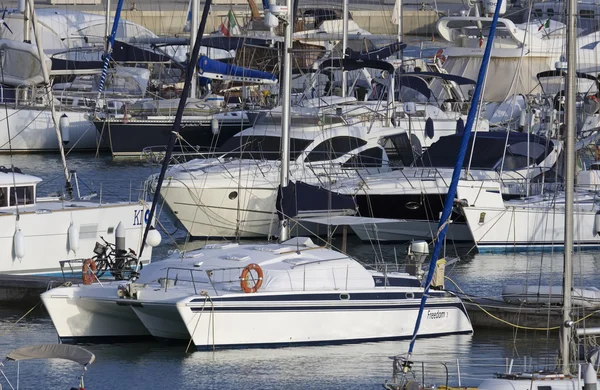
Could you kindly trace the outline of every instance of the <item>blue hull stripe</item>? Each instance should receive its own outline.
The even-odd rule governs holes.
[[[266,348],[280,348],[306,346],[329,345],[358,344],[358,343],[375,342],[401,340],[407,340],[412,338],[412,334],[407,336],[385,337],[362,339],[333,340],[321,341],[292,342],[280,343],[247,344],[233,344],[215,345],[214,350],[231,349],[243,349]],[[461,331],[457,332],[450,332],[438,333],[427,335],[418,336],[418,339],[438,337],[457,334],[472,334],[472,331]],[[213,351],[213,345],[201,345],[196,347],[198,351]]]
[[[357,305],[346,305],[300,306],[253,306],[247,307],[241,306],[231,307],[209,306],[209,304],[190,308],[191,312],[199,312],[208,310],[216,312],[252,312],[269,311],[274,312],[278,311],[293,312],[302,312],[313,311],[317,312],[336,311],[372,311],[395,310],[415,310],[420,308],[420,304],[397,304]],[[426,305],[426,310],[432,310],[450,308],[457,308],[464,313],[463,305],[459,303],[439,304]]]
[[[558,243],[553,244],[541,242],[521,243],[490,242],[488,243],[481,243],[477,245],[478,252],[483,254],[488,253],[536,252],[564,251],[564,244]],[[577,244],[577,251],[586,250],[595,250],[600,249],[600,242],[595,243],[583,243]]]
[[[287,301],[337,301],[341,300],[340,295],[347,295],[350,297],[345,301],[363,301],[386,300],[421,299],[423,293],[412,293],[412,296],[407,297],[407,292],[390,292],[356,293],[341,291],[338,293],[330,293],[288,294],[283,295],[249,294],[244,296],[226,297],[213,297],[211,301],[216,302],[243,301],[246,302],[264,302]],[[430,297],[444,297],[447,293],[430,291],[429,294]],[[197,302],[204,303],[205,297],[192,299],[190,302],[195,303]]]

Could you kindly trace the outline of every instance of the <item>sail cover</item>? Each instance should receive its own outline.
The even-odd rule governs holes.
[[[206,56],[201,56],[198,62],[198,66],[203,77],[210,78],[215,78],[220,79],[219,75],[224,76],[231,76],[249,79],[248,81],[254,81],[265,80],[275,82],[276,80],[276,76],[270,73],[241,67],[210,59]]]
[[[74,345],[58,344],[47,344],[43,345],[37,345],[24,347],[13,350],[7,355],[7,359],[15,361],[38,359],[50,359],[54,358],[70,360],[85,366],[93,363],[95,359],[95,355],[86,349]]]
[[[0,83],[11,86],[30,85],[40,84],[44,81],[42,72],[41,63],[38,56],[36,46],[26,43],[4,39],[0,39],[0,47],[2,66],[2,73],[0,76]],[[47,67],[51,68],[51,60],[46,57]]]

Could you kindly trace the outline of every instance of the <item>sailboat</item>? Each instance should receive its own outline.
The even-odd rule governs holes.
[[[573,366],[570,359],[572,354],[571,345],[571,339],[575,324],[571,317],[571,301],[573,277],[572,269],[573,265],[572,256],[573,252],[575,175],[575,120],[576,106],[574,90],[575,82],[575,34],[576,2],[569,1],[567,33],[567,59],[568,65],[566,89],[567,93],[565,148],[566,153],[565,198],[565,205],[564,240],[565,244],[563,276],[563,300],[562,305],[563,315],[560,333],[560,359],[559,370],[555,372],[543,371],[520,373],[497,374],[495,378],[484,380],[477,388],[483,390],[498,390],[502,389],[531,390],[535,385],[539,389],[597,389],[598,385],[597,373],[590,363],[578,367],[577,374],[573,375]],[[404,388],[408,382],[412,364],[410,360],[414,344],[414,340],[406,357],[396,357],[394,363],[394,382],[385,386],[390,389]],[[502,1],[498,0],[490,31],[490,40],[487,44],[480,73],[481,80],[485,74],[487,62],[491,53],[492,41],[494,36]],[[456,189],[459,180],[453,180],[451,191]],[[436,258],[435,253],[431,263],[435,263]],[[468,124],[465,133],[471,130]],[[417,320],[415,331],[420,326]],[[445,228],[441,228],[441,233],[443,236]]]
[[[370,270],[358,261],[343,253],[316,245],[308,238],[289,239],[289,222],[283,214],[280,226],[280,244],[240,244],[235,243],[213,244],[196,251],[178,253],[142,269],[138,280],[129,283],[60,287],[42,294],[42,299],[62,340],[151,334],[159,338],[192,340],[198,350],[242,347],[273,347],[285,345],[335,344],[411,337],[410,327],[418,311],[417,305],[424,292],[416,276],[404,273]],[[424,321],[419,337],[432,337],[447,334],[472,333],[472,328],[462,302],[455,296],[441,290],[431,292],[428,308],[432,312]],[[281,149],[282,160],[280,183],[283,188],[288,182],[290,109],[291,51],[291,22],[286,26]],[[191,76],[188,74],[174,129],[179,125]],[[171,143],[157,183],[158,193],[166,172]],[[199,47],[197,42],[192,53],[192,64],[198,55]],[[211,3],[205,2],[204,22]],[[280,17],[288,16],[282,11]]]

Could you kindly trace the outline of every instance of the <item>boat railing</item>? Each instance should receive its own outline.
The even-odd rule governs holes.
[[[392,378],[383,385],[385,389],[398,389],[411,390],[410,384],[420,384],[422,388],[428,388],[442,390],[447,390],[455,386],[462,388],[471,383],[479,383],[483,380],[490,377],[489,372],[503,373],[495,376],[517,376],[525,372],[532,372],[538,366],[551,366],[555,361],[534,362],[533,358],[525,356],[519,359],[505,358],[479,358],[475,361],[467,357],[437,361],[433,360],[427,361],[408,360],[406,355],[398,355],[389,358],[393,360]],[[461,367],[468,367],[468,372],[463,371]]]

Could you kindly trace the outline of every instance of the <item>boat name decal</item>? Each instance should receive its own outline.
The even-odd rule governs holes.
[[[134,210],[133,225],[134,226],[140,226],[144,224],[147,224],[149,219],[150,210],[145,210],[145,214],[143,209],[138,209],[140,210]]]
[[[439,310],[435,311],[428,310],[427,315],[427,319],[443,319],[448,317],[448,312]]]

